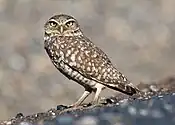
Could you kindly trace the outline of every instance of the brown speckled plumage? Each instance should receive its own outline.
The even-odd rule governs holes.
[[[127,80],[127,78],[114,67],[109,59],[105,53],[91,42],[82,32],[77,21],[73,17],[66,15],[57,15],[52,17],[46,22],[45,27],[45,48],[51,60],[57,69],[70,79],[75,81],[85,87],[85,91],[81,98],[74,104],[76,106],[82,103],[84,100],[92,91],[96,93],[95,95],[94,102],[97,102],[99,97],[100,92],[106,87],[119,91],[126,94],[131,95],[136,94],[140,90],[133,86],[131,82]]]

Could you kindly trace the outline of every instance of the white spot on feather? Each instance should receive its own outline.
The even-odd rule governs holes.
[[[67,57],[71,54],[71,50],[67,50],[66,57]]]
[[[75,54],[72,54],[70,59],[73,61],[75,61]]]

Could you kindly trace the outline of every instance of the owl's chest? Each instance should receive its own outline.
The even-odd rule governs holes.
[[[61,56],[63,58],[64,57],[64,53],[63,50],[64,52],[63,48],[66,44],[66,41],[62,38],[60,39],[56,37],[52,38],[48,39],[50,40],[46,40],[44,45],[45,47],[45,49],[52,61],[58,61],[58,60]]]
[[[54,65],[57,65],[57,69],[58,67],[61,62],[62,59],[63,61],[64,55],[64,54],[60,47],[62,45],[55,42],[51,42],[53,43],[49,43],[46,47],[45,45],[45,49],[47,53]]]
[[[91,80],[89,80],[83,76],[78,72],[73,69],[68,65],[65,62],[66,58],[65,60],[66,53],[64,51],[66,50],[62,48],[66,48],[64,47],[66,46],[62,47],[64,46],[61,47],[62,44],[57,45],[59,44],[51,43],[53,44],[48,45],[50,46],[45,47],[45,49],[49,56],[52,62],[57,69],[68,78],[78,82],[79,83],[84,86],[91,85],[89,86],[94,86],[95,83],[91,82]]]

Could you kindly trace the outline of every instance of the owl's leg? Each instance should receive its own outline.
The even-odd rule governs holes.
[[[78,100],[78,101],[73,104],[72,106],[75,107],[79,106],[91,93],[92,91],[85,90],[83,94]]]
[[[95,96],[92,103],[94,104],[98,104],[100,94],[102,90],[102,88],[97,88],[95,92]]]
[[[92,102],[92,104],[98,104],[99,99],[101,91],[105,89],[105,86],[101,84],[97,83],[95,86],[95,88],[96,88],[94,92],[95,92],[95,94],[94,98]]]

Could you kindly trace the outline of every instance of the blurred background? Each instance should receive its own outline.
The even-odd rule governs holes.
[[[79,22],[84,33],[98,46],[105,51],[115,66],[122,72],[135,84],[142,82],[147,83],[161,79],[165,77],[174,75],[175,67],[175,55],[175,0],[92,0],[0,0],[0,120],[4,120],[14,116],[19,112],[21,112],[25,115],[46,111],[52,107],[55,107],[60,104],[70,104],[74,102],[80,97],[84,90],[81,86],[76,83],[65,78],[52,64],[43,47],[43,26],[47,19],[56,14],[64,13],[74,16]],[[102,96],[107,96],[114,95],[115,91],[107,91],[103,92]],[[90,96],[88,100],[92,100]]]

